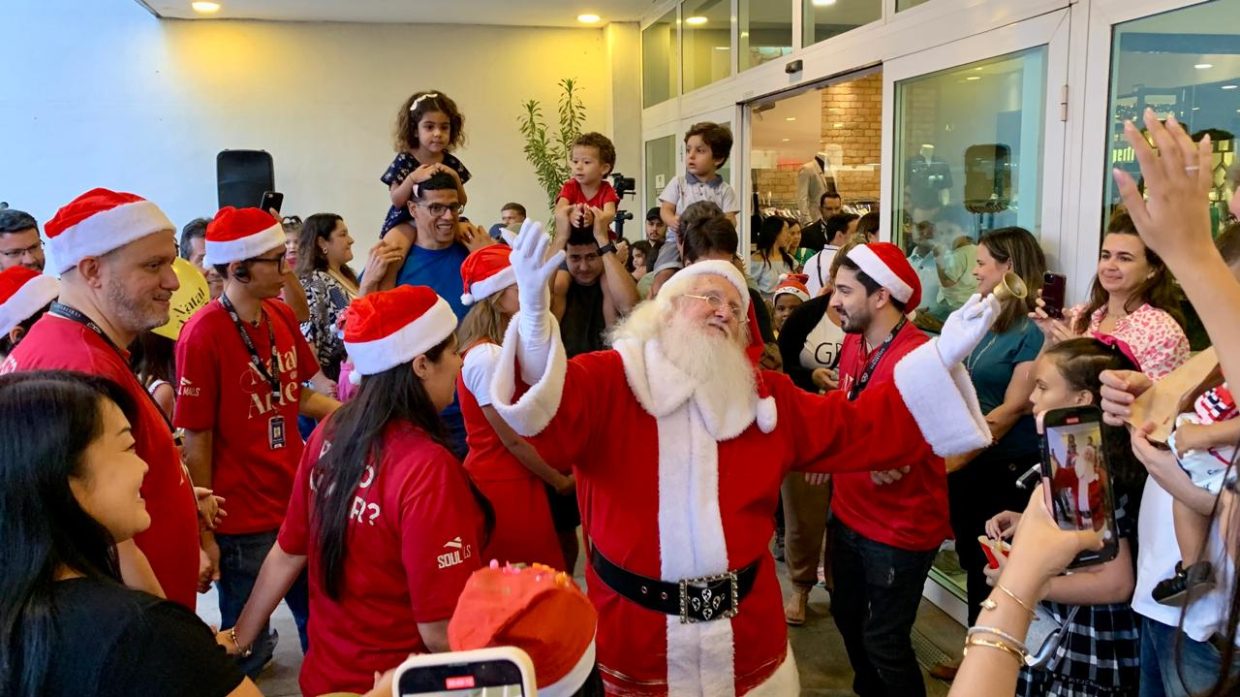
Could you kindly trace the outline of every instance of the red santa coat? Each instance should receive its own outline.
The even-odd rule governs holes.
[[[548,462],[573,463],[583,501],[583,522],[600,554],[631,572],[672,582],[718,574],[759,561],[760,568],[753,588],[732,619],[692,624],[638,606],[611,590],[587,567],[588,594],[600,613],[596,655],[610,695],[787,695],[799,690],[795,663],[788,649],[781,595],[769,549],[780,482],[793,468],[829,472],[896,467],[906,453],[928,440],[942,456],[988,445],[990,436],[963,368],[945,369],[932,343],[913,352],[897,367],[894,384],[876,385],[850,404],[839,391],[821,397],[796,388],[785,375],[764,374],[774,398],[778,424],[755,425],[756,395],[748,404],[720,405],[697,400],[691,380],[666,359],[657,341],[618,341],[616,350],[581,355],[568,362],[555,332],[542,375],[520,375],[529,388],[514,401],[518,388],[518,322],[511,323],[492,386],[492,404],[517,431],[530,437]]]

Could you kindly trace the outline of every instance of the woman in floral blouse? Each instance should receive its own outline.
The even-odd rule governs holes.
[[[1089,302],[1068,311],[1063,322],[1048,319],[1040,309],[1036,320],[1048,337],[1048,345],[1077,335],[1113,337],[1127,344],[1143,373],[1155,380],[1161,379],[1184,363],[1189,356],[1189,342],[1183,331],[1177,291],[1170,273],[1161,259],[1142,242],[1128,213],[1119,209],[1112,217],[1105,235]]]
[[[360,294],[358,278],[347,263],[353,259],[352,246],[354,242],[344,221],[338,214],[320,213],[305,218],[298,240],[296,272],[305,289],[310,310],[309,320],[301,324],[301,330],[307,341],[316,351],[320,365],[325,375],[334,381],[339,381],[340,365],[347,356],[338,322],[350,302]]]

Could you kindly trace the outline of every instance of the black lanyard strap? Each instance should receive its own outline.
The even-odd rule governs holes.
[[[138,382],[137,375],[133,372],[133,368],[126,351],[117,345],[93,320],[77,309],[59,302],[55,301],[51,304],[50,313],[60,318],[80,324],[94,333],[110,348],[115,352],[118,357]],[[142,391],[168,426],[170,432],[176,432],[167,416],[148,390],[143,387]]]
[[[271,355],[270,370],[259,356],[256,348],[234,306],[225,293],[220,295],[220,301],[232,320],[249,355],[251,364],[268,384],[272,392],[273,405],[278,405],[283,403],[279,378],[279,364],[278,351],[270,317],[266,318],[267,329],[269,337]],[[260,323],[264,317],[266,313],[260,308]]]
[[[855,400],[868,385],[874,371],[896,337],[906,323],[906,318],[902,317],[883,343],[871,354],[860,377],[854,383],[848,394],[849,401]]]

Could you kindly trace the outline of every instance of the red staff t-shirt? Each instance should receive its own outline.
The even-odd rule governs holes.
[[[895,483],[883,485],[874,483],[869,472],[838,473],[833,476],[832,513],[840,521],[868,539],[903,550],[922,551],[936,548],[952,535],[948,510],[946,470],[943,459],[935,455],[924,439],[921,447],[909,453],[905,463],[911,470]],[[874,369],[867,389],[893,381],[895,367],[904,356],[928,341],[927,337],[910,322],[906,322]],[[847,393],[862,374],[871,355],[862,353],[862,335],[848,334],[841,349],[839,367],[840,389]]]
[[[73,370],[109,379],[123,388],[136,406],[137,412],[133,429],[137,453],[149,466],[140,489],[152,522],[150,527],[136,536],[135,541],[147,558],[167,598],[191,610],[195,608],[199,558],[199,549],[197,509],[192,487],[166,419],[129,368],[127,352],[122,356],[92,330],[74,321],[49,314],[40,319],[0,367],[0,374],[37,370]]]
[[[425,433],[407,422],[389,423],[382,436],[380,464],[366,468],[350,508],[340,597],[330,598],[323,588],[312,515],[314,510],[311,475],[320,457],[333,446],[324,433],[332,427],[330,418],[318,427],[308,442],[277,543],[285,553],[308,556],[310,612],[309,650],[301,668],[300,683],[302,694],[317,695],[332,692],[364,692],[372,687],[374,674],[398,666],[411,653],[427,653],[416,624],[450,620],[467,579],[479,567],[483,520],[459,460]]]
[[[271,357],[269,322],[277,345],[281,399],[276,405],[269,383],[256,369],[234,323],[218,299],[194,315],[183,327],[176,349],[178,388],[174,424],[183,429],[212,432],[212,490],[224,499],[227,513],[215,530],[222,534],[249,534],[277,530],[283,520],[303,446],[297,424],[302,382],[318,374],[320,367],[315,354],[302,335],[290,308],[280,301],[266,300],[262,302],[263,317],[257,326],[242,322],[261,360],[270,367]],[[272,447],[272,418],[283,418],[283,447]]]
[[[600,183],[599,191],[592,197],[586,198],[579,182],[575,179],[569,179],[563,186],[557,197],[566,199],[571,206],[583,203],[593,207],[601,209],[608,203],[618,203],[619,199],[611,183],[605,180]]]

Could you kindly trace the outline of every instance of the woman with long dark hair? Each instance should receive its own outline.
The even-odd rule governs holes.
[[[455,351],[456,318],[448,304],[425,286],[404,286],[358,298],[347,311],[344,341],[361,382],[356,396],[320,425],[310,439],[298,471],[286,519],[235,628],[220,635],[231,651],[244,653],[300,571],[309,564],[310,644],[300,675],[301,692],[310,696],[339,691],[360,692],[371,686],[373,673],[395,667],[409,654],[447,650],[446,628],[466,579],[480,565],[490,510],[450,450],[439,412],[451,402],[462,361]]]
[[[135,407],[125,391],[111,382],[81,374],[64,372],[27,372],[0,377],[0,559],[0,693],[10,697],[42,697],[110,695],[259,695],[258,691],[216,644],[208,627],[184,607],[122,585],[115,545],[148,528],[151,520],[139,491],[148,465],[136,455],[130,425]]]
[[[329,213],[318,213],[306,218],[298,234],[295,272],[305,290],[310,310],[309,319],[301,324],[301,330],[307,341],[315,350],[324,374],[333,381],[339,380],[340,365],[346,356],[338,326],[339,319],[352,300],[361,294],[357,274],[347,265],[353,258],[352,246],[353,242],[347,226],[341,216]]]
[[[750,257],[748,271],[751,279],[765,300],[769,302],[775,287],[783,276],[793,272],[797,264],[788,247],[790,241],[788,219],[777,216],[769,216],[762,221],[758,228],[758,233],[754,252]]]

